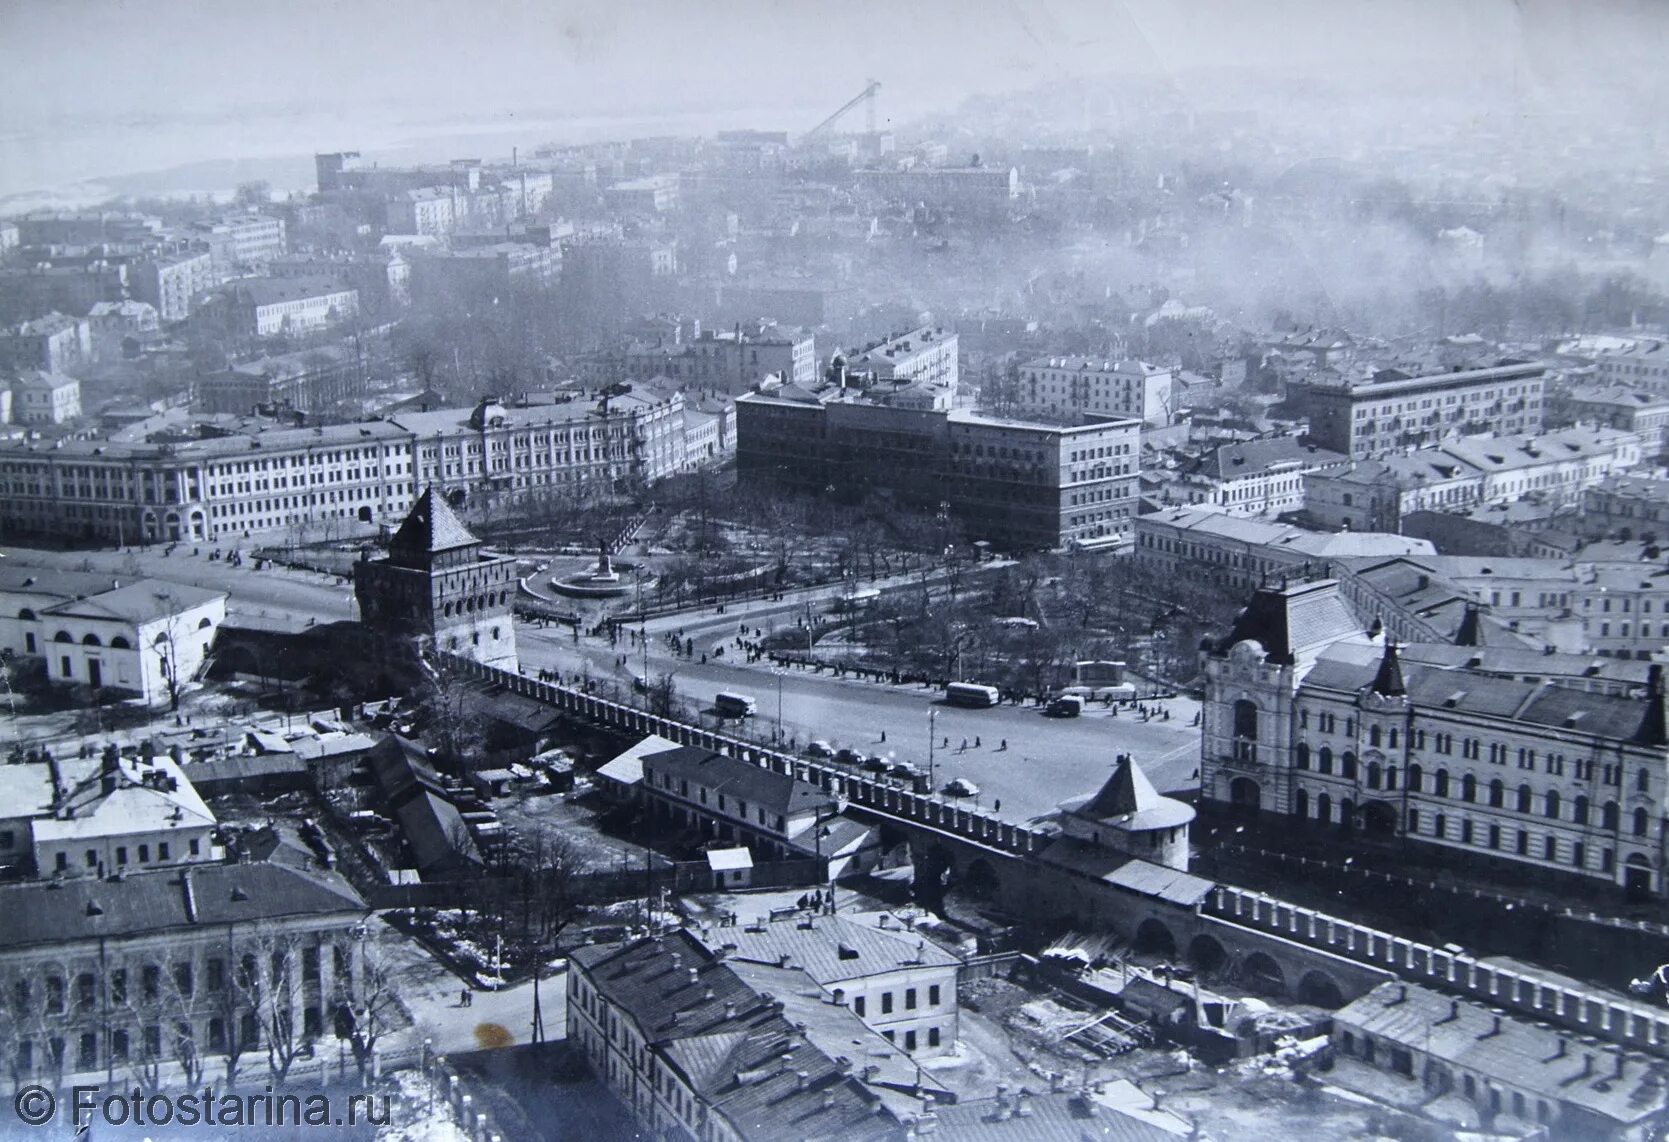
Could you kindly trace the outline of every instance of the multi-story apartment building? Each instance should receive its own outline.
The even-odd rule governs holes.
[[[1643,449],[1634,433],[1615,429],[1578,426],[1529,436],[1463,436],[1431,448],[1307,473],[1303,476],[1305,514],[1320,526],[1372,530],[1397,530],[1405,516],[1416,511],[1460,512],[1526,498],[1555,507],[1578,504],[1586,486],[1640,464]]]
[[[1173,409],[1172,394],[1174,371],[1133,360],[1116,361],[1078,357],[1046,357],[1020,365],[1014,411],[1020,415],[1079,420],[1089,417],[1134,418],[1159,427],[1169,423]]]
[[[360,398],[366,393],[366,369],[360,354],[345,346],[329,345],[238,364],[196,380],[194,390],[197,406],[207,413],[244,415],[258,408],[319,413],[340,402]]]
[[[12,533],[80,539],[97,538],[118,542],[186,540],[204,541],[336,519],[387,520],[403,515],[415,498],[412,433],[393,424],[382,422],[322,428],[282,429],[157,444],[122,444],[98,440],[65,441],[48,447],[31,441],[0,446],[0,525]]]
[[[442,496],[431,487],[424,491],[392,538],[385,558],[355,564],[355,591],[365,625],[396,638],[415,640],[418,646],[458,654],[492,666],[515,670],[518,666],[511,605],[517,590],[517,565],[515,559],[485,554],[482,543],[464,526]]]
[[[1658,457],[1669,451],[1669,396],[1662,391],[1655,393],[1623,385],[1609,386],[1575,386],[1569,392],[1569,402],[1574,415],[1581,420],[1638,435],[1645,457]]]
[[[83,877],[0,887],[0,985],[11,1007],[4,1043],[14,1081],[54,1085],[81,1074],[99,1081],[133,1067],[170,1067],[186,1061],[217,1068],[231,1057],[251,1066],[275,1035],[283,1035],[281,1050],[301,1052],[305,1043],[324,1041],[338,1008],[352,999],[351,981],[365,978],[363,926],[371,914],[339,874],[277,862],[191,864],[129,872],[119,879]]]
[[[127,212],[73,211],[60,212],[45,211],[27,214],[15,220],[20,246],[88,246],[133,243],[143,244],[159,239],[164,231],[160,218]]]
[[[1203,799],[1285,829],[1294,823],[1341,830],[1340,844],[1394,841],[1440,850],[1487,868],[1492,860],[1648,894],[1662,893],[1666,819],[1660,808],[1669,774],[1669,736],[1662,666],[1619,660],[1432,644],[1402,646],[1365,634],[1332,579],[1258,590],[1228,635],[1201,656],[1206,680],[1201,769]]]
[[[72,263],[8,267],[0,270],[0,320],[10,323],[26,321],[55,311],[72,315],[83,315],[98,301],[121,301],[128,292],[128,265],[124,262],[93,260]]]
[[[1386,533],[1364,532],[1331,533],[1310,531],[1289,525],[1242,517],[1214,507],[1171,509],[1137,517],[1134,523],[1134,556],[1166,578],[1179,580],[1196,579],[1247,591],[1271,577],[1323,570],[1339,559],[1435,554],[1430,541]]]
[[[1126,419],[1064,428],[965,410],[948,412],[947,456],[943,469],[951,508],[1005,544],[1024,548],[1095,547],[1129,544],[1136,510],[1140,448],[1140,424]]]
[[[413,294],[418,301],[446,303],[478,298],[485,304],[496,297],[507,301],[509,291],[519,286],[547,284],[554,280],[560,267],[560,258],[551,247],[525,243],[500,242],[494,244],[431,252],[417,258],[413,263]]]
[[[93,355],[91,325],[86,319],[58,313],[51,313],[8,328],[0,329],[0,365],[15,370],[38,370],[50,373],[60,373],[79,368],[91,362]]]
[[[1602,353],[1594,356],[1594,368],[1597,379],[1604,384],[1627,386],[1659,393],[1669,393],[1669,342],[1656,339],[1643,339],[1620,351]]]
[[[1486,430],[1504,435],[1537,433],[1543,425],[1543,396],[1546,368],[1543,364],[1518,362],[1493,367],[1416,377],[1380,374],[1364,383],[1314,386],[1308,390],[1311,439],[1320,446],[1359,460],[1434,445],[1459,434]]]
[[[663,375],[692,389],[712,389],[732,396],[747,392],[774,375],[786,383],[809,385],[815,383],[817,371],[815,341],[811,335],[776,336],[766,332],[752,333],[739,328],[731,332],[704,331],[693,340],[666,346],[655,344],[635,344],[619,355],[610,357],[626,377],[647,379]]]
[[[1129,420],[1077,426],[1052,425],[940,408],[899,407],[851,397],[843,385],[813,392],[791,385],[741,396],[736,402],[738,470],[744,478],[783,483],[855,496],[873,488],[929,510],[941,507],[965,517],[979,538],[1007,547],[1030,549],[1077,545],[1099,546],[1127,542],[1136,504],[1140,424]]]
[[[847,372],[854,375],[867,375],[873,382],[897,387],[910,384],[945,390],[954,398],[959,382],[958,336],[941,328],[923,327],[892,336],[846,355],[845,364]]]
[[[318,332],[356,317],[359,310],[358,292],[332,277],[244,278],[227,287],[231,304],[245,333],[261,337]]]
[[[857,188],[863,193],[885,200],[979,215],[1006,214],[1020,194],[1020,182],[1017,169],[1010,167],[920,167],[897,170],[873,169],[854,171]]]
[[[1489,645],[1522,645],[1540,650],[1645,660],[1659,657],[1669,642],[1669,571],[1649,563],[1614,560],[1426,555],[1390,559],[1362,558],[1334,562],[1343,593],[1359,616],[1372,614],[1395,637],[1416,641],[1445,640],[1456,633],[1456,614],[1476,625],[1484,615]]]
[[[883,913],[859,919],[836,915],[818,918],[809,928],[793,920],[726,928],[707,937],[709,947],[731,946],[727,956],[732,962],[797,966],[834,1005],[847,1006],[874,1031],[915,1058],[932,1058],[954,1051],[958,1033],[957,958],[896,919]]]
[[[1585,488],[1582,494],[1581,511],[1583,523],[1594,528],[1628,527],[1634,533],[1669,539],[1669,480],[1645,476],[1611,475]]]
[[[80,382],[73,377],[34,369],[19,371],[11,386],[13,419],[18,423],[30,425],[60,425],[80,417],[82,411]]]
[[[253,214],[245,214],[192,224],[187,228],[193,240],[207,247],[216,273],[223,278],[243,270],[264,268],[272,259],[282,256],[287,250],[286,226],[283,219]]]
[[[155,307],[161,320],[165,322],[183,321],[190,316],[194,298],[216,284],[213,255],[206,249],[186,248],[158,252],[136,260],[129,266],[129,289],[134,297]]]
[[[873,1032],[847,1005],[797,999],[809,983],[798,970],[734,961],[727,947],[712,951],[686,929],[621,945],[594,945],[577,950],[569,961],[566,1012],[567,1042],[648,1133],[717,1142],[765,1142],[788,1135],[811,1142],[904,1142],[904,1121],[922,1073],[901,1050]]]
[[[388,249],[366,254],[340,255],[293,255],[273,260],[267,267],[268,276],[274,278],[332,278],[357,291],[361,310],[378,315],[388,315],[410,304],[412,296],[412,265],[398,249]]]
[[[592,401],[509,409],[492,400],[475,407],[400,414],[390,420],[328,427],[262,430],[172,442],[133,444],[94,439],[47,444],[25,441],[0,446],[0,526],[25,534],[120,541],[209,540],[348,519],[391,522],[403,518],[424,486],[435,485],[455,504],[573,492],[621,481],[655,481],[684,467],[683,396],[642,388]]]
[[[595,404],[579,400],[561,404],[509,408],[491,397],[472,410],[455,409],[396,414],[390,421],[410,435],[413,478],[418,486],[434,485],[459,503],[532,493],[549,494],[608,487],[622,480],[653,482],[683,469],[683,394],[666,393],[648,386],[619,386]]]
[[[449,188],[431,186],[406,190],[390,196],[385,204],[385,228],[390,233],[438,237],[444,238],[455,225],[456,215],[453,191]]]
[[[1303,442],[1292,436],[1225,443],[1216,447],[1180,472],[1176,481],[1166,489],[1165,499],[1178,496],[1188,504],[1209,505],[1239,515],[1276,515],[1305,507],[1305,477],[1313,472],[1342,470],[1349,462],[1346,457]]]
[[[605,204],[615,213],[650,215],[665,213],[677,209],[680,197],[679,177],[675,175],[653,175],[617,182],[604,190]]]

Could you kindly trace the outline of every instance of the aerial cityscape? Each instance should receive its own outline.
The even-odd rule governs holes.
[[[238,5],[15,0],[0,13],[0,1087],[0,1138],[302,1138],[308,1130],[380,1142],[900,1142],[1664,1139],[1669,1137],[1669,82],[1669,10],[1643,0],[1275,0],[912,0],[827,6],[781,0]]]

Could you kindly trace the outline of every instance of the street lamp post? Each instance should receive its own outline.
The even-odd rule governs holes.
[[[928,773],[930,789],[936,787],[935,774],[936,720],[936,709],[930,708],[929,725],[929,762]]]
[[[775,668],[772,673],[776,676],[777,702],[776,735],[776,740],[779,747],[783,739],[783,672],[782,668]]]

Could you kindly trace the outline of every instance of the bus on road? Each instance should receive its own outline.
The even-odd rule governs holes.
[[[738,718],[755,715],[757,711],[756,699],[748,695],[731,692],[720,692],[715,696],[714,709],[720,716]]]
[[[955,682],[947,685],[945,692],[946,701],[951,704],[973,708],[988,708],[998,704],[1000,695],[995,687],[973,683]]]

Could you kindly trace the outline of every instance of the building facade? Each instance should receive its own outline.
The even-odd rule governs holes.
[[[1648,895],[1662,893],[1666,836],[1663,798],[1669,778],[1669,748],[1662,667],[1582,656],[1506,654],[1497,658],[1480,649],[1421,643],[1403,647],[1364,632],[1331,579],[1258,591],[1229,634],[1201,656],[1206,680],[1201,769],[1203,800],[1279,829],[1294,824],[1338,831],[1342,844],[1395,842],[1427,846],[1488,868],[1492,860]]]
[[[419,498],[391,540],[385,559],[360,561],[355,567],[355,591],[363,624],[382,634],[415,642],[419,649],[456,654],[493,666],[516,670],[517,658],[512,609],[517,587],[516,560],[485,554],[481,542],[464,526],[442,496],[431,486]]]
[[[1048,357],[1025,362],[1019,368],[1015,413],[1022,415],[1079,420],[1088,417],[1135,418],[1149,425],[1162,426],[1171,422],[1173,371],[1132,360],[1115,361],[1077,357]]]
[[[1353,385],[1315,385],[1308,390],[1311,440],[1322,447],[1359,460],[1436,444],[1458,434],[1486,431],[1504,435],[1537,433],[1542,427],[1546,366],[1535,363],[1519,363],[1417,377],[1396,374]]]

